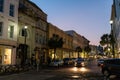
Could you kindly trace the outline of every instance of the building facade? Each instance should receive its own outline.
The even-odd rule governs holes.
[[[20,59],[20,64],[23,63],[23,64],[27,62],[26,61],[30,60],[33,55],[38,62],[39,60],[39,63],[46,63],[47,61],[48,56],[51,56],[49,57],[53,58],[53,53],[54,53],[52,49],[49,49],[49,47],[47,45],[48,40],[55,34],[62,38],[64,42],[63,47],[58,49],[55,56],[59,59],[68,58],[74,58],[78,56],[75,53],[74,55],[75,49],[75,48],[79,46],[83,48],[89,44],[89,41],[84,37],[80,35],[74,31],[72,31],[72,35],[70,31],[70,34],[69,34],[62,30],[58,28],[58,27],[47,22],[47,14],[42,11],[38,6],[29,0],[0,0],[0,41],[0,65],[13,65],[19,62],[16,61],[19,59]]]
[[[91,51],[89,54],[89,58],[97,58],[98,53],[97,46],[95,45],[90,45]]]
[[[45,62],[46,56],[46,50],[47,28],[47,14],[44,13],[37,5],[32,2],[28,0],[20,0],[19,5],[18,23],[19,28],[17,42],[18,42],[17,55],[21,60],[23,64],[23,61],[24,63],[26,59],[29,59],[30,60],[32,56],[35,56],[38,61],[38,58],[40,62]]]
[[[73,55],[75,58],[79,56],[78,55],[76,51],[77,46],[78,47],[81,47],[83,49],[87,46],[89,45],[89,40],[88,40],[83,36],[82,36],[73,30],[68,30],[70,31],[65,31],[65,32],[73,37],[73,43],[72,41],[73,45],[73,51],[74,49]],[[79,53],[81,56],[81,57],[85,57],[83,55]]]
[[[62,38],[64,43],[63,42],[63,47],[56,50],[56,55],[55,55],[57,59],[69,58],[72,57],[72,48],[73,48],[72,44],[73,40],[72,36],[69,35],[65,33],[65,32],[54,25],[50,23],[48,25],[48,39],[50,39],[53,35],[57,35]],[[49,54],[52,59],[53,59],[54,55],[53,49],[49,49]]]
[[[120,57],[120,53],[119,55],[120,51],[120,0],[113,0],[113,4],[111,10],[111,20],[110,18],[111,24],[111,32],[113,35],[115,39],[115,43],[116,42],[114,45],[115,49],[115,57]]]
[[[17,39],[18,23],[18,12],[19,0],[0,0],[0,65],[6,65],[15,64],[16,55]]]

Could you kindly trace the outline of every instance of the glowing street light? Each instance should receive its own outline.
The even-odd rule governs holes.
[[[110,20],[110,24],[113,24],[113,20]]]
[[[26,29],[27,29],[27,26],[23,27]]]

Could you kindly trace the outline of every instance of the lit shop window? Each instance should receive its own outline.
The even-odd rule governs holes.
[[[4,64],[11,64],[11,49],[5,49],[4,60]]]

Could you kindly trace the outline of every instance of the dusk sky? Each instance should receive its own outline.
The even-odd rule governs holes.
[[[33,1],[39,7],[48,15],[48,20],[46,20],[61,29],[65,31],[68,30],[73,30],[77,32],[79,34],[83,36],[89,40],[91,45],[99,45],[100,38],[103,34],[110,33],[110,26],[109,22],[111,13],[111,10],[112,0],[30,0]]]

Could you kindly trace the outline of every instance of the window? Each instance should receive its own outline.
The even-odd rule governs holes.
[[[27,38],[27,30],[23,28],[22,31],[21,36],[25,37],[26,36]]]
[[[13,17],[14,15],[14,5],[12,4],[10,4],[9,15]]]
[[[19,34],[21,37],[25,37],[28,38],[29,36],[29,30],[24,28],[23,28],[21,29],[20,30]]]
[[[13,38],[14,30],[14,26],[10,26],[8,29],[8,34],[9,38]]]
[[[0,36],[2,36],[2,32],[3,26],[3,22],[0,22]]]
[[[4,0],[0,0],[0,12],[3,12],[3,8]]]

